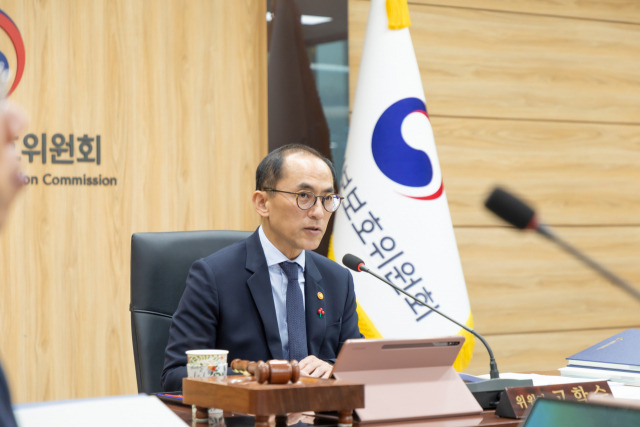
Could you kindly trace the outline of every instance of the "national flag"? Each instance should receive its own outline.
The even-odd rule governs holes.
[[[344,254],[352,253],[362,258],[367,265],[396,285],[463,324],[473,328],[472,315],[427,108],[419,70],[409,31],[410,22],[406,0],[373,0],[371,3],[339,191],[345,198],[341,209],[336,213],[332,245],[334,259],[341,260]],[[361,330],[366,337],[402,338],[439,336],[459,334],[466,336],[466,342],[454,366],[461,372],[468,364],[473,353],[474,337],[461,328],[430,310],[423,307],[365,273],[354,274]]]

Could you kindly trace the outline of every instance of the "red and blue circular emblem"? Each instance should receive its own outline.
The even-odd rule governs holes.
[[[15,63],[13,67],[10,63],[5,53],[0,51],[0,66],[4,66],[4,70],[13,70],[13,80],[7,93],[10,94],[15,90],[21,79],[24,71],[25,63],[25,49],[23,40],[19,30],[15,24],[11,19],[4,11],[0,10],[0,27],[8,37],[15,51]]]
[[[402,126],[408,116],[415,113],[422,114],[429,122],[425,103],[417,98],[405,98],[394,103],[384,111],[378,120],[373,130],[371,147],[374,160],[378,168],[387,178],[403,187],[406,191],[400,190],[399,192],[407,197],[420,200],[430,200],[437,199],[442,194],[443,189],[438,162],[433,162],[427,150],[417,149],[409,145],[402,134]],[[419,130],[422,138],[428,135],[432,140],[432,132],[429,126]],[[433,153],[435,157],[435,145],[432,144]],[[440,181],[434,184],[434,179]]]

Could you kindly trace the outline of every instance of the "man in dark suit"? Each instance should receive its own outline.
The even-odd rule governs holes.
[[[26,123],[26,116],[3,99],[0,103],[0,227],[4,224],[9,208],[17,193],[24,183],[18,157],[13,144],[19,133]],[[9,388],[2,369],[0,365],[0,427],[16,427],[16,421],[13,414],[11,403]]]
[[[316,151],[304,145],[290,145],[273,150],[260,164],[256,172],[256,189],[252,198],[255,209],[261,218],[261,226],[248,238],[195,262],[191,268],[184,293],[172,321],[162,377],[163,388],[167,391],[182,389],[182,378],[187,377],[185,350],[214,348],[229,350],[228,361],[238,358],[249,360],[299,359],[302,374],[327,378],[343,342],[350,338],[360,338],[353,281],[349,271],[330,260],[313,252],[320,243],[331,215],[340,205],[341,197],[335,194],[335,171],[331,162]]]

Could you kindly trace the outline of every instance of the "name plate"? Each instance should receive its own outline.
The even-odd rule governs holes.
[[[514,387],[508,387],[501,393],[499,403],[496,409],[496,415],[502,417],[519,419],[524,417],[526,412],[534,403],[539,398],[543,398],[563,400],[581,401],[586,402],[589,394],[594,393],[611,395],[612,393],[607,381],[593,381],[589,382],[583,382],[538,386]]]

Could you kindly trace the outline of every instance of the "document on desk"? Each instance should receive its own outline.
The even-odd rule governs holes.
[[[597,379],[580,378],[554,375],[524,374],[522,373],[501,373],[500,378],[517,379],[532,379],[534,386],[540,386],[562,384],[566,384],[580,382],[597,381]],[[636,399],[640,400],[640,387],[627,385],[611,381],[607,381],[615,398]],[[489,378],[488,374],[477,376],[480,378]]]
[[[77,427],[91,425],[92,427],[135,426],[147,425],[157,427],[185,427],[185,423],[155,396],[139,395],[128,395],[99,398],[59,401],[14,405],[14,410],[19,426],[24,427],[48,426],[53,427]]]

